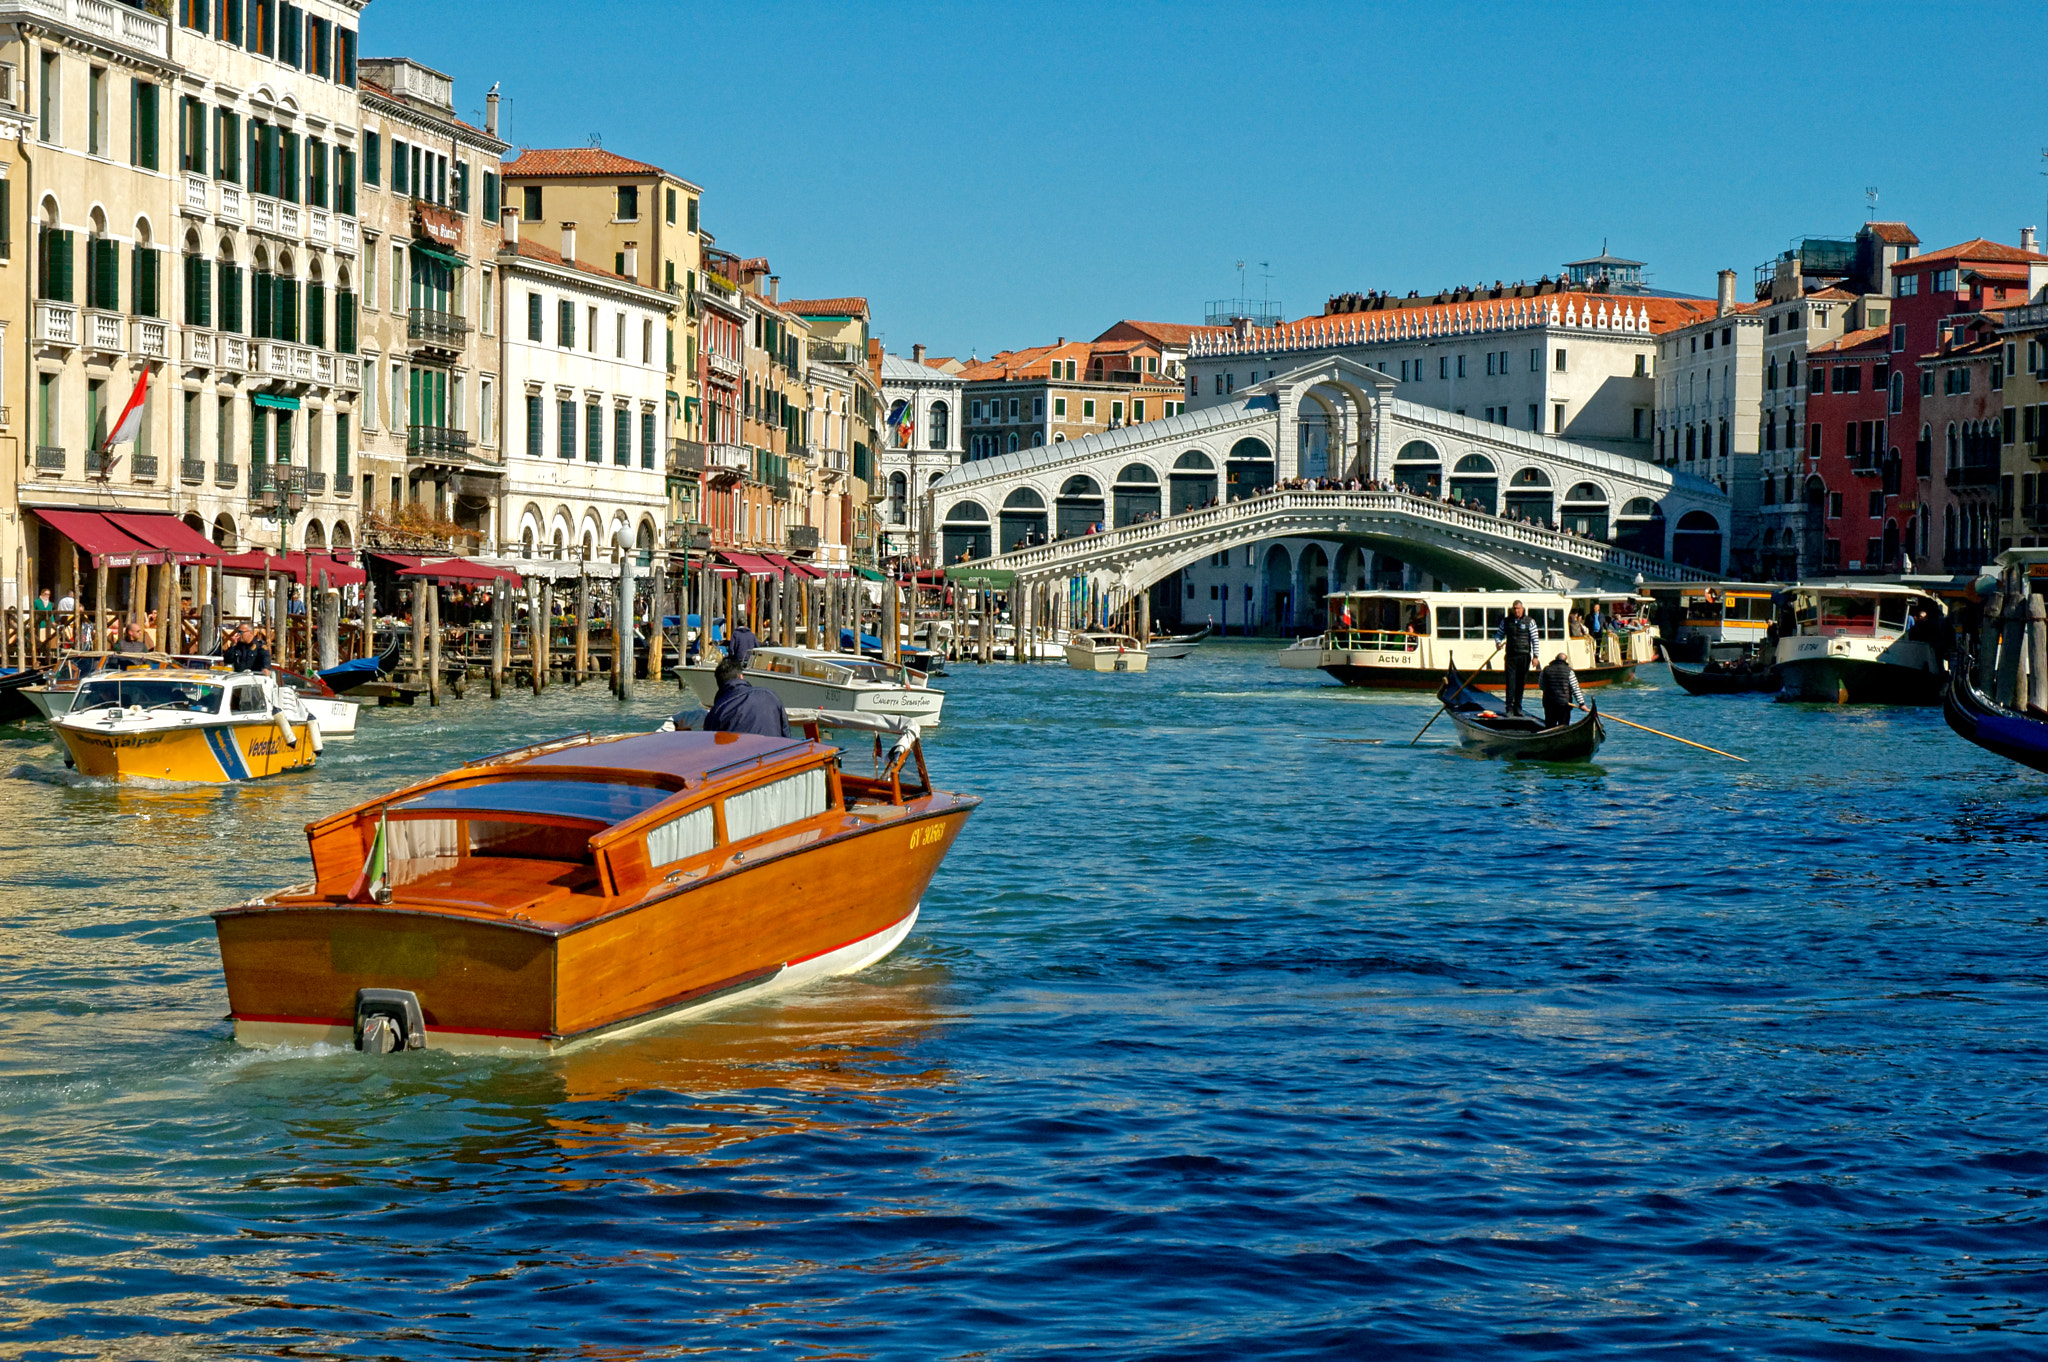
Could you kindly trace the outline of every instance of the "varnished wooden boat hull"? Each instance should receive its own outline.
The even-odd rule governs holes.
[[[913,924],[921,897],[974,805],[965,800],[921,816],[916,812],[820,839],[809,832],[734,855],[703,879],[584,923],[559,927],[356,904],[256,904],[214,915],[237,1038],[249,1043],[351,1043],[356,990],[395,987],[418,996],[431,1048],[550,1049],[863,967],[893,950]]]

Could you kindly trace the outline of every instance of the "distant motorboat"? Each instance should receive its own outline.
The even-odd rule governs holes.
[[[1147,670],[1148,653],[1133,637],[1109,632],[1076,632],[1070,636],[1064,650],[1068,665],[1080,670],[1104,673],[1119,672],[1143,672]]]
[[[787,708],[815,709],[913,719],[927,728],[938,725],[946,693],[927,686],[925,674],[906,668],[891,667],[857,655],[791,647],[755,647],[744,670],[747,681],[775,694]],[[713,667],[691,666],[682,673],[693,694],[708,708],[715,700],[718,688]]]
[[[1280,667],[1293,670],[1316,670],[1321,668],[1325,639],[1323,635],[1298,638],[1277,653],[1275,660]]]
[[[1207,626],[1192,634],[1154,636],[1146,645],[1147,652],[1154,658],[1180,659],[1189,656],[1213,631]]]

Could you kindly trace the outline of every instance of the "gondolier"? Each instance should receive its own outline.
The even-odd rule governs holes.
[[[1576,674],[1565,653],[1561,652],[1539,674],[1539,688],[1543,699],[1545,728],[1560,728],[1569,722],[1572,710],[1586,708],[1583,694]]]
[[[1514,601],[1496,631],[1495,640],[1503,649],[1505,711],[1511,715],[1522,715],[1522,699],[1533,661],[1540,647],[1540,634],[1535,621],[1527,612],[1520,599]]]

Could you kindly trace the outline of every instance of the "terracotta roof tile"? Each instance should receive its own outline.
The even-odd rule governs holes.
[[[1190,324],[1161,323],[1124,319],[1119,321],[1095,339],[1101,341],[1112,339],[1112,333],[1120,329],[1138,332],[1162,344],[1183,347],[1197,328]]]
[[[1809,355],[1839,354],[1865,347],[1879,341],[1889,341],[1889,332],[1887,328],[1868,328],[1850,332],[1835,340],[1809,349]]]
[[[523,259],[530,259],[546,264],[561,266],[566,263],[578,271],[641,287],[637,280],[580,260],[565,262],[559,252],[534,241],[522,237],[514,246],[499,245],[500,252],[509,251]]]
[[[785,309],[797,315],[816,316],[868,316],[868,303],[864,297],[837,297],[821,299],[787,300],[780,305]]]
[[[648,163],[632,160],[598,148],[535,149],[523,147],[518,158],[503,164],[504,177],[584,177],[659,176],[667,173]]]
[[[1919,244],[1919,239],[1904,222],[1880,222],[1874,221],[1867,224],[1868,228],[1873,236],[1888,244]]]
[[[1920,254],[1900,263],[1897,269],[1914,268],[1929,262],[1955,261],[2021,263],[2048,263],[2048,254],[2025,251],[2018,248],[1980,238],[1941,250]]]

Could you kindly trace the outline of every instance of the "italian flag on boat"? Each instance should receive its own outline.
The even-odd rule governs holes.
[[[388,882],[387,852],[388,846],[388,807],[380,812],[380,819],[375,839],[361,871],[348,896],[348,901],[356,903],[388,903],[392,897]]]

